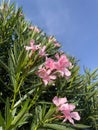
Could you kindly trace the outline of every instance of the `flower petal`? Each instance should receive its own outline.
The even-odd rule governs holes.
[[[31,50],[33,48],[29,46],[25,46],[26,51],[27,50]]]
[[[69,111],[70,113],[69,104],[67,102],[66,104],[62,104],[58,109],[58,110],[62,111],[66,112],[64,111]]]
[[[34,41],[33,38],[30,42],[31,47],[35,46],[34,45]]]
[[[73,124],[74,126],[74,120],[72,118],[68,118],[69,122]]]
[[[53,103],[57,106],[59,106],[67,102],[67,98],[66,97],[64,98],[59,98],[56,96],[55,96],[52,101],[53,101]]]
[[[71,112],[72,111],[75,109],[75,105],[71,104],[69,104],[69,108]]]
[[[80,120],[80,116],[79,116],[78,112],[72,112],[71,115],[71,117],[75,119],[76,120]]]
[[[66,67],[64,72],[66,77],[67,75],[68,77],[71,76],[71,73]]]

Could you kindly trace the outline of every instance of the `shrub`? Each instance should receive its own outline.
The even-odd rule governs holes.
[[[52,36],[48,36],[39,28],[26,21],[23,13],[22,8],[15,9],[15,3],[9,4],[9,2],[2,1],[0,7],[0,130],[25,130],[27,129],[34,130],[81,130],[86,129],[97,130],[98,128],[98,76],[97,69],[91,72],[86,68],[84,74],[79,74],[79,67],[76,58],[68,55],[60,51],[60,46],[59,42]]]

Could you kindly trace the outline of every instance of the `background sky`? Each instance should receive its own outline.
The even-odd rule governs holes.
[[[23,7],[23,11],[25,15],[27,20],[32,21],[33,25],[37,25],[38,26],[45,32],[49,35],[54,35],[59,42],[60,42],[62,46],[62,50],[73,56],[74,56],[80,61],[79,63],[81,67],[81,73],[83,69],[83,66],[87,67],[91,70],[92,70],[98,67],[98,0],[11,0],[11,2],[14,2],[15,1],[17,6],[19,7],[21,6]]]

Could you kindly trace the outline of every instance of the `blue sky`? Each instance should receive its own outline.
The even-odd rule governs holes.
[[[62,44],[62,50],[75,57],[81,61],[79,63],[81,67],[81,72],[83,67],[84,66],[90,68],[90,70],[92,70],[98,67],[98,57],[97,59],[98,53],[98,0],[11,0],[12,2],[15,1],[17,6],[22,6],[23,8],[23,10],[27,20],[32,21],[33,24],[38,26],[45,32],[50,35],[54,35],[58,41]]]

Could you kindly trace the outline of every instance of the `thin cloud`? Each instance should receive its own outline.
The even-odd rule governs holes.
[[[65,9],[65,5],[63,8],[62,4],[65,4],[60,1],[57,1],[55,0],[52,2],[50,4],[49,0],[47,5],[47,0],[46,1],[45,3],[45,0],[42,0],[41,2],[37,0],[36,3],[36,4],[38,7],[40,13],[39,16],[40,17],[42,18],[47,28],[47,29],[48,34],[54,34],[56,35],[61,34],[67,31],[64,30],[68,30],[66,29],[70,26],[69,25],[70,20],[69,11],[67,7]]]

